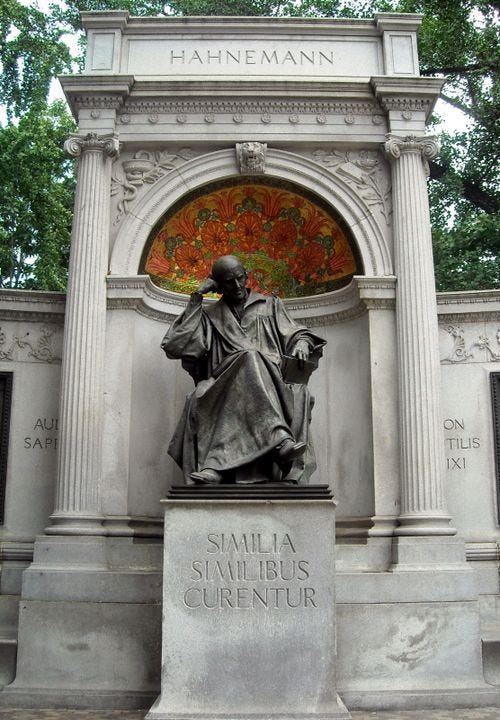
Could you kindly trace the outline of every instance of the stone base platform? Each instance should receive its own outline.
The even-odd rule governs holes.
[[[173,491],[165,503],[162,689],[160,697],[146,716],[148,720],[328,720],[346,720],[351,717],[336,692],[334,569],[335,526],[334,519],[335,504],[327,486],[286,487],[269,485],[262,488],[226,487]]]

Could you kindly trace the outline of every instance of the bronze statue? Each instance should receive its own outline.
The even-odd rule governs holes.
[[[183,470],[186,484],[252,483],[267,481],[294,483],[306,483],[315,468],[314,455],[309,437],[309,427],[312,398],[305,384],[310,373],[317,365],[325,341],[292,320],[277,296],[265,296],[247,288],[247,273],[237,256],[223,256],[214,263],[211,274],[191,296],[185,311],[176,319],[162,341],[162,347],[168,358],[180,359],[195,381],[195,388],[187,399],[183,414],[170,444],[169,453]],[[223,295],[216,303],[203,303],[203,295],[217,291]]]

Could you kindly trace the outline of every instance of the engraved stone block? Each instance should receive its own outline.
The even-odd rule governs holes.
[[[211,719],[254,720],[334,720],[351,717],[337,694],[335,685],[334,504],[332,500],[275,499],[165,500],[165,521],[162,693],[147,716],[147,720]]]

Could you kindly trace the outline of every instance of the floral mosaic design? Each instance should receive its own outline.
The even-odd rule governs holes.
[[[342,227],[327,211],[308,197],[286,188],[253,181],[209,190],[205,189],[203,195],[174,208],[158,226],[145,252],[141,270],[149,274],[156,285],[180,293],[191,293],[209,273],[214,260],[221,255],[232,254],[238,256],[249,272],[249,286],[260,292],[274,293],[282,297],[298,297],[331,291],[348,283],[354,273],[360,272],[356,258]]]

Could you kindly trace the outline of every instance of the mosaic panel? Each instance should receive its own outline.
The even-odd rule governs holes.
[[[221,255],[233,254],[239,257],[249,272],[249,285],[257,291],[272,292],[282,297],[298,297],[328,292],[346,285],[354,274],[362,274],[361,265],[355,247],[341,218],[336,216],[333,210],[308,193],[283,182],[259,181],[247,179],[209,185],[186,197],[170,209],[153,231],[144,253],[140,271],[149,274],[157,286],[180,293],[191,293],[209,273],[214,260]]]

